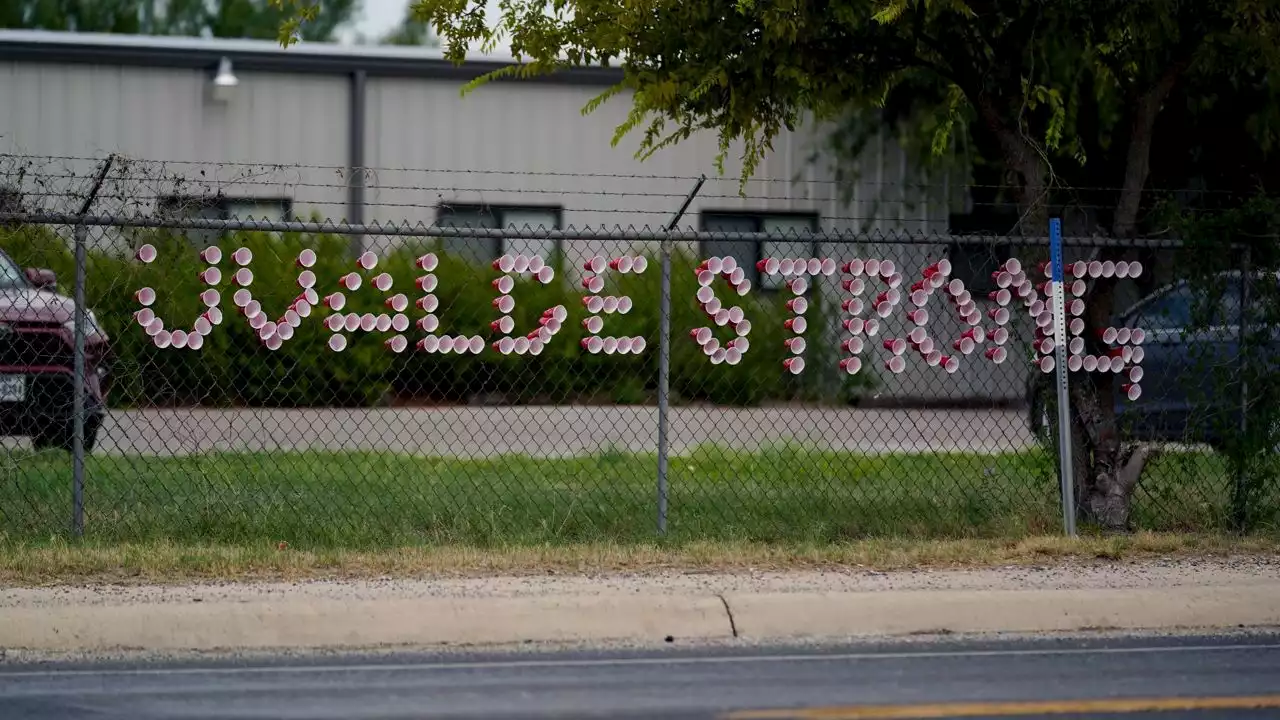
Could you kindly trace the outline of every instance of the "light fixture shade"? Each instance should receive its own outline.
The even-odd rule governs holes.
[[[231,60],[224,56],[220,61],[210,89],[212,98],[215,102],[226,103],[231,100],[239,81],[233,72]]]
[[[226,56],[220,60],[217,72],[213,80],[214,86],[229,88],[234,87],[238,85],[238,78],[233,74],[231,61]]]

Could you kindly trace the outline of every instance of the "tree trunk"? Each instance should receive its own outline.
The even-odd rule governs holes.
[[[1095,523],[1107,532],[1123,532],[1129,529],[1132,497],[1145,465],[1152,455],[1150,448],[1123,444],[1115,416],[1114,375],[1107,373],[1075,373],[1069,382],[1073,447],[1065,451],[1072,452],[1077,511],[1083,521]],[[1149,90],[1134,98],[1124,177],[1112,223],[1112,234],[1116,239],[1133,237],[1149,170],[1152,133],[1158,112],[1186,65],[1171,66]],[[980,97],[976,104],[981,118],[999,142],[1007,169],[1016,176],[1022,217],[1020,228],[1027,235],[1041,235],[1047,231],[1048,207],[1048,162],[1041,153],[1016,127],[1008,122],[990,98]],[[1086,298],[1086,351],[1099,356],[1107,352],[1095,332],[1111,325],[1115,279],[1096,279]],[[1102,252],[1100,260],[1119,260],[1123,252],[1109,247]]]
[[[1085,458],[1074,458],[1081,468],[1076,474],[1078,507],[1083,520],[1094,523],[1107,532],[1129,531],[1131,502],[1146,463],[1154,455],[1150,447],[1123,443],[1116,421],[1113,375],[1103,373],[1078,373],[1072,382],[1073,432],[1083,432]],[[1151,146],[1155,122],[1163,104],[1187,64],[1181,63],[1172,66],[1144,93],[1134,98],[1123,181],[1112,221],[1112,237],[1118,240],[1132,238],[1137,228],[1142,196],[1149,173]],[[1102,354],[1108,350],[1098,340],[1096,331],[1110,326],[1114,309],[1115,279],[1098,278],[1086,297],[1086,342],[1089,353]],[[1126,254],[1124,250],[1106,247],[1100,254],[1099,260],[1119,260]]]

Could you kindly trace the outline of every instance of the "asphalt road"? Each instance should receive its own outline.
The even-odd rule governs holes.
[[[24,665],[0,664],[0,716],[12,720],[91,718],[95,720],[169,718],[533,718],[556,717],[719,718],[821,717],[832,718],[1008,717],[1009,701],[1053,701],[1021,717],[1115,718],[1274,718],[1280,716],[1280,636],[1276,635],[978,641],[918,639],[910,642],[835,646],[674,649],[665,652],[523,653],[500,655],[361,655],[226,661]],[[1171,699],[1211,709],[1133,715],[1121,713],[1170,705]],[[788,715],[749,713],[772,708],[810,709]],[[1252,695],[1254,709],[1219,707]],[[900,706],[893,715],[867,709],[885,704]]]
[[[101,428],[96,455],[187,455],[214,451],[239,452],[282,450],[385,451],[441,457],[483,458],[506,454],[546,457],[592,454],[610,449],[643,453],[654,453],[657,441],[657,410],[652,406],[525,406],[499,407],[208,410],[202,409],[112,411]],[[785,441],[863,454],[934,452],[1002,453],[1025,449],[1033,444],[1024,412],[1016,410],[935,410],[777,407],[744,409],[682,406],[671,410],[669,440],[672,452],[680,454],[704,444],[753,449]]]

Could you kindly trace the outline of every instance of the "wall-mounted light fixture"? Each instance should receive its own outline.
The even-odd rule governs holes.
[[[217,71],[212,81],[212,95],[214,100],[225,103],[230,101],[239,82],[233,71],[230,59],[226,57],[221,57]]]

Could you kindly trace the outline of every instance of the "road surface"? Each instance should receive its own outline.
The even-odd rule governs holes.
[[[215,451],[240,452],[283,450],[386,451],[438,457],[484,458],[504,454],[548,457],[593,454],[609,450],[654,454],[657,442],[657,409],[650,406],[523,406],[517,407],[208,410],[202,409],[112,411],[100,432],[96,455],[185,455]],[[835,450],[871,454],[911,452],[961,452],[989,454],[1019,451],[1033,446],[1024,412],[1016,410],[958,410],[763,408],[743,409],[682,406],[671,410],[669,440],[672,453],[681,454],[707,443],[752,450],[786,441]]]
[[[920,640],[835,646],[671,649],[667,651],[526,653],[499,655],[424,654],[362,655],[215,661],[152,661],[148,663],[0,665],[0,713],[9,720],[199,718],[536,718],[561,717],[702,718],[937,718],[1009,716],[1010,702],[1034,702],[1027,717],[1115,718],[1139,716],[1121,713],[1176,707],[1200,708],[1139,715],[1150,720],[1280,717],[1280,633],[1275,635],[1013,640]],[[890,713],[871,709],[884,705],[903,706]]]

